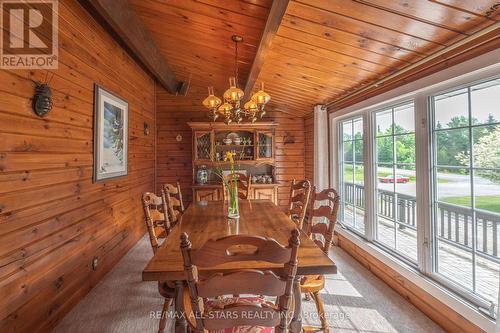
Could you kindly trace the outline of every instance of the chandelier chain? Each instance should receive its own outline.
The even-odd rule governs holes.
[[[236,85],[238,86],[239,81],[238,76],[238,43],[239,42],[235,41],[235,74]]]

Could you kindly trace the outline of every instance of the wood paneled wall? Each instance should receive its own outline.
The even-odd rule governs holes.
[[[305,128],[305,175],[307,179],[314,183],[314,114],[310,112],[310,114],[306,116],[304,120]]]
[[[192,167],[191,163],[192,143],[191,130],[186,123],[190,121],[208,121],[207,114],[197,102],[190,99],[189,94],[185,97],[178,96],[174,98],[165,91],[159,89],[157,93],[157,185],[179,181],[183,191],[183,196],[187,202],[192,202]],[[304,158],[304,118],[291,116],[281,112],[268,112],[266,120],[274,120],[279,124],[276,129],[276,178],[280,185],[278,191],[278,204],[284,208],[288,204],[289,194],[289,182],[294,178],[301,179],[305,177]],[[284,144],[283,139],[286,134],[293,136],[295,143],[291,144]],[[177,142],[176,137],[179,133],[182,137],[182,142]]]
[[[121,48],[95,20],[74,0],[59,1],[59,69],[49,71],[55,75],[51,82],[54,98],[54,109],[44,118],[39,118],[31,111],[31,99],[35,87],[30,79],[43,80],[47,72],[40,70],[0,70],[0,171],[0,332],[46,332],[86,294],[144,233],[140,193],[154,189],[155,101],[154,82]],[[96,184],[92,184],[93,146],[93,104],[94,82],[99,84],[123,97],[129,104],[129,176]],[[143,134],[144,121],[151,125],[152,132],[148,137]],[[96,272],[92,268],[93,257],[99,258]]]

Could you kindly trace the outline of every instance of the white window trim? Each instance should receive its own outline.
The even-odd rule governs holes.
[[[365,133],[365,144],[364,155],[365,161],[373,161],[373,137],[373,111],[413,98],[415,105],[415,137],[417,149],[416,154],[417,161],[416,168],[416,174],[419,180],[417,184],[417,200],[428,205],[417,205],[417,213],[418,237],[425,242],[418,242],[418,250],[419,256],[418,267],[424,274],[432,274],[432,262],[428,262],[432,248],[431,240],[430,189],[430,176],[429,149],[421,149],[429,146],[428,111],[428,96],[452,88],[500,75],[500,48],[485,54],[371,98],[341,110],[329,114],[330,134],[330,147],[331,165],[330,182],[335,188],[339,187],[338,151],[339,121],[362,115]],[[482,329],[488,332],[494,332],[496,326],[494,321],[487,317],[461,298],[451,293],[429,278],[369,242],[374,238],[373,222],[368,224],[365,220],[365,241],[347,230],[338,229],[340,233],[414,283]],[[373,191],[374,177],[374,168],[365,168],[365,193],[372,194],[365,197],[365,218],[375,222],[375,191]]]

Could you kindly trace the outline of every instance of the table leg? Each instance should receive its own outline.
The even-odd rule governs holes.
[[[176,317],[175,326],[175,333],[186,333],[187,324],[183,307],[183,296],[184,284],[182,280],[175,282],[175,314],[176,312],[175,319]]]
[[[300,281],[303,276],[296,276],[294,280],[293,288],[294,302],[294,312],[292,320],[290,324],[290,331],[293,333],[297,333],[302,332],[302,319],[301,298],[301,294]]]

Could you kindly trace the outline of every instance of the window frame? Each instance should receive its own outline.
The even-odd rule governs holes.
[[[373,167],[370,173],[372,175],[371,182],[373,188],[371,193],[374,197],[373,201],[375,206],[371,215],[375,216],[372,223],[372,239],[375,244],[393,255],[400,260],[411,266],[415,267],[419,267],[419,253],[418,238],[417,239],[417,256],[416,261],[413,261],[408,257],[398,251],[390,247],[377,239],[378,209],[378,174],[377,139],[381,137],[390,137],[392,142],[393,149],[395,149],[395,141],[398,136],[409,134],[394,133],[394,126],[390,135],[377,136],[376,119],[377,113],[390,110],[393,127],[395,123],[394,118],[395,108],[411,103],[413,104],[414,120],[414,130],[411,134],[415,134],[415,143],[416,141],[416,117],[415,100],[412,98],[402,98],[394,102],[385,104],[383,106],[370,110],[368,115],[371,119],[370,147],[372,151],[372,157],[370,165]],[[393,151],[392,163],[393,173],[394,178],[396,175],[395,171],[398,165],[395,151]],[[396,201],[394,201],[393,206],[394,214],[397,214],[396,205]],[[418,231],[420,227],[417,220],[416,231],[418,236]],[[416,155],[416,151],[415,154],[415,169],[417,168]],[[397,191],[392,193],[396,193],[397,198]],[[400,223],[395,222],[395,225]],[[415,174],[417,173],[416,169]]]
[[[331,150],[330,148],[331,161],[338,161],[339,147],[339,136],[342,132],[339,127],[343,121],[359,117],[363,118],[364,134],[364,150],[365,222],[365,233],[361,234],[358,230],[347,227],[348,231],[360,236],[370,243],[381,249],[391,257],[397,259],[403,264],[409,264],[415,268],[417,272],[431,279],[460,297],[461,301],[471,302],[481,313],[486,314],[491,318],[495,313],[486,300],[456,285],[451,281],[435,274],[433,270],[435,258],[433,236],[434,224],[433,213],[434,207],[433,154],[433,123],[430,97],[444,92],[472,86],[484,82],[500,78],[500,62],[488,68],[465,73],[447,80],[437,81],[435,85],[430,85],[399,95],[393,93],[394,98],[380,99],[379,103],[373,102],[357,109],[348,107],[337,115],[332,113],[329,120]],[[375,120],[375,113],[386,108],[397,105],[410,100],[414,102],[415,137],[415,166],[416,176],[419,180],[416,185],[417,217],[417,264],[411,262],[375,242],[376,214],[376,168],[374,163],[376,159]],[[340,163],[332,163],[330,167],[331,171],[331,184],[338,188],[341,179]]]
[[[340,199],[341,197],[341,203],[345,202],[343,198],[344,191],[344,187],[339,185],[343,183],[344,183],[343,171],[344,163],[344,151],[343,151],[345,140],[344,141],[343,124],[348,121],[352,122],[353,137],[350,141],[352,142],[361,141],[363,145],[363,168],[364,176],[363,185],[366,186],[365,172],[365,139],[364,135],[365,125],[364,116],[359,116],[347,117],[343,119],[338,122],[338,139],[339,143],[338,148],[338,154],[339,158],[337,159],[338,163],[337,167],[338,173],[339,186],[336,187],[339,188]],[[360,230],[348,224],[343,221],[340,221],[343,227],[353,232],[362,237],[366,238],[366,202],[365,204],[365,211],[363,220],[364,228],[364,233]],[[359,140],[354,139],[354,122],[359,119],[361,119],[363,126],[363,138]],[[353,176],[355,180],[355,170],[356,164],[355,157],[355,148],[353,145],[353,159],[352,163],[353,167]],[[353,204],[354,212],[358,209]],[[355,221],[356,212],[353,220]],[[365,197],[366,195],[366,187],[365,188]]]
[[[426,274],[446,287],[479,307],[479,310],[491,317],[495,317],[497,309],[500,305],[490,301],[478,294],[470,291],[465,287],[452,280],[448,279],[436,269],[438,260],[436,239],[438,202],[437,191],[437,180],[435,169],[441,167],[454,167],[437,165],[436,148],[437,145],[436,140],[434,97],[463,89],[467,89],[467,109],[468,125],[454,128],[450,130],[463,129],[467,129],[471,159],[469,166],[457,167],[455,168],[465,168],[470,171],[469,175],[470,181],[471,212],[472,228],[471,243],[473,286],[474,290],[477,281],[475,269],[476,263],[477,222],[475,221],[476,213],[476,208],[474,204],[474,170],[476,169],[473,164],[473,128],[489,126],[486,124],[472,124],[471,89],[473,86],[491,81],[500,79],[500,74],[478,79],[441,90],[437,89],[424,95],[427,101],[428,125],[429,146],[428,151],[429,163],[429,179],[431,187],[430,203],[429,212],[431,221],[429,226],[432,243],[430,249],[430,266]],[[438,131],[448,130],[442,129]]]

